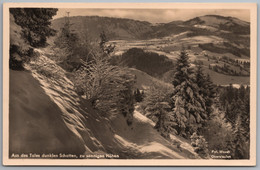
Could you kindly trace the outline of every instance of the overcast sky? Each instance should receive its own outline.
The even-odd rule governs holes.
[[[210,14],[235,17],[245,21],[250,21],[250,11],[248,10],[226,9],[70,9],[60,8],[57,13],[57,15],[53,19],[63,17],[66,15],[66,12],[70,12],[70,16],[92,16],[94,15],[98,16],[102,16],[122,18],[126,18],[144,21],[147,21],[153,23],[165,23],[177,20],[186,20],[199,16],[207,15]]]

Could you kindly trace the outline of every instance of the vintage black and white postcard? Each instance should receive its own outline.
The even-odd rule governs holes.
[[[4,17],[3,94],[3,165],[113,166],[256,166],[256,77],[257,55],[256,51],[257,41],[257,5],[252,3],[132,3],[5,3],[4,8]]]

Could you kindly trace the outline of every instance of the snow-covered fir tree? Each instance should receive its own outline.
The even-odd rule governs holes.
[[[171,108],[168,102],[159,102],[155,104],[154,107],[157,112],[154,113],[158,120],[155,126],[155,129],[157,129],[163,137],[167,138],[171,137],[168,135],[171,133],[177,133],[175,129],[173,128],[177,126],[177,124],[175,118],[170,110],[171,110]]]
[[[246,103],[239,98],[238,97],[237,103],[240,107],[236,111],[238,115],[237,116],[234,126],[234,139],[233,143],[234,147],[234,158],[237,159],[249,159],[249,146],[250,142],[249,135],[250,132],[249,127],[249,118],[246,108]]]
[[[204,75],[202,65],[198,64],[196,69],[195,76],[195,82],[197,85],[199,89],[199,94],[204,98],[205,102],[206,109],[207,113],[208,118],[213,111],[212,104],[213,104],[213,100],[215,97],[215,86],[212,82],[209,75],[206,76]]]
[[[182,51],[177,61],[176,72],[174,75],[173,86],[174,84],[174,91],[171,98],[173,106],[173,112],[176,122],[178,125],[177,131],[180,135],[185,136],[190,135],[194,132],[198,130],[201,126],[204,120],[207,118],[205,102],[204,98],[200,95],[198,86],[195,81],[193,69],[190,67],[189,58],[188,54],[184,51]]]
[[[237,159],[243,159],[247,158],[248,159],[247,152],[246,154],[247,149],[245,149],[246,147],[246,141],[245,136],[244,134],[246,133],[244,127],[243,129],[242,124],[241,115],[238,115],[238,116],[235,123],[234,132],[234,142],[233,140],[234,144],[234,158]]]

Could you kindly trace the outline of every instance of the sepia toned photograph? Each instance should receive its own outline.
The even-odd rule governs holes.
[[[256,4],[250,3],[217,4],[197,3],[145,3],[120,3],[79,4],[61,3],[4,3],[4,22],[3,93],[3,165],[113,166],[256,166],[256,74],[257,48]]]

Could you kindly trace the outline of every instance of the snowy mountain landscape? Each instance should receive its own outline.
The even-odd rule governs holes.
[[[140,48],[146,51],[154,52],[166,56],[175,62],[178,57],[179,51],[184,47],[188,48],[186,51],[188,52],[191,62],[203,62],[204,71],[211,76],[214,77],[213,82],[220,85],[239,84],[249,85],[249,79],[250,71],[249,67],[244,67],[243,63],[250,63],[250,50],[249,46],[250,38],[250,23],[231,17],[225,17],[214,15],[208,15],[206,16],[197,17],[186,21],[179,21],[156,25],[146,22],[127,19],[102,17],[95,16],[87,17],[71,17],[70,21],[72,25],[71,28],[76,33],[82,35],[80,38],[84,40],[89,38],[94,41],[98,41],[100,32],[104,31],[110,42],[116,46],[114,53],[116,55],[120,55],[132,48]],[[53,21],[53,28],[59,30],[61,26],[64,22],[66,18],[61,18]],[[225,66],[228,67],[225,72],[221,68]]]
[[[53,19],[59,9],[52,8],[12,8],[10,12],[10,71],[9,130],[9,157],[13,159],[26,155],[30,158],[65,159],[243,159],[249,159],[250,133],[249,127],[250,113],[249,97],[250,89],[250,23],[231,16],[209,15],[199,16],[183,21],[179,20],[166,23],[153,23],[125,18],[98,16],[69,16]]]

